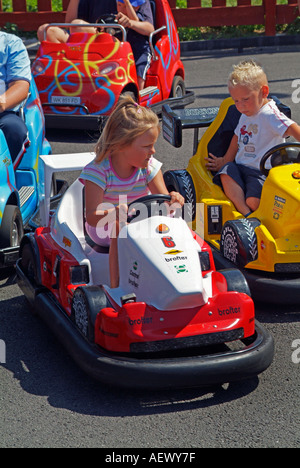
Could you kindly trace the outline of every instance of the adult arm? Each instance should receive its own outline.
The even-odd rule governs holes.
[[[80,0],[70,0],[66,13],[65,20],[66,23],[70,23],[71,22],[75,19],[78,18],[78,9]]]
[[[30,62],[27,51],[21,39],[16,36],[8,35],[7,38],[6,61],[5,66],[5,86],[3,86],[0,96],[0,113],[10,109],[17,110],[19,105],[27,98],[31,79],[32,79],[31,73]]]
[[[24,80],[18,80],[10,83],[7,89],[0,97],[0,111],[1,113],[7,110],[12,109],[15,107],[27,98],[29,89],[29,82]]]

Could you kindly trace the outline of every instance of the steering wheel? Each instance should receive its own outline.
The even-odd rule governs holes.
[[[268,159],[271,158],[270,162],[272,167],[289,164],[296,163],[300,163],[300,142],[292,142],[290,143],[284,143],[277,145],[272,148],[266,153],[265,153],[260,162],[260,169],[262,173],[266,176],[268,176],[269,170],[265,166]]]
[[[138,218],[138,220],[146,219],[146,218],[157,215],[163,215],[167,216],[170,212],[169,208],[162,205],[166,202],[171,202],[171,196],[164,194],[151,194],[142,197],[132,202],[128,206],[128,217],[127,222],[129,223]],[[134,208],[134,213],[130,214],[130,213]]]
[[[117,15],[113,13],[110,13],[106,14],[100,15],[96,21],[96,23],[99,23],[100,25],[111,24],[118,24],[117,18],[116,20]],[[121,31],[114,30],[116,29],[110,28],[106,31],[110,34],[113,35],[115,35]],[[98,28],[98,32],[101,32],[101,28]]]
[[[117,15],[113,13],[110,13],[106,14],[100,15],[96,21],[96,23],[102,24],[117,23],[116,17]]]

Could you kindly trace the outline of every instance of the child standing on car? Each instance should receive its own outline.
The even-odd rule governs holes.
[[[144,88],[146,73],[150,65],[151,59],[151,53],[149,39],[150,34],[154,31],[152,10],[149,0],[117,0],[117,8],[118,12],[117,17],[118,23],[128,29],[127,35],[127,39],[131,46],[136,65],[138,84],[140,90]]]
[[[156,153],[154,147],[159,135],[159,119],[150,109],[140,106],[129,96],[123,96],[120,100],[107,122],[96,146],[96,158],[83,169],[80,179],[85,185],[86,231],[93,241],[100,245],[110,245],[110,269],[111,287],[118,287],[119,277],[117,246],[117,238],[120,228],[120,222],[126,222],[127,216],[128,204],[143,196],[150,194],[169,194],[164,182],[161,170],[161,163],[152,156]],[[184,202],[183,196],[176,192],[171,192],[171,203],[178,203],[182,206]]]
[[[233,203],[238,211],[246,217],[258,208],[265,176],[260,172],[260,161],[264,154],[273,147],[283,142],[285,137],[292,136],[300,142],[300,126],[280,112],[274,101],[268,98],[269,89],[267,77],[262,67],[252,60],[247,60],[235,65],[228,81],[228,88],[238,110],[242,114],[226,154],[219,158],[211,154],[207,159],[207,168],[212,171],[219,171],[214,177],[214,182],[222,186],[225,194]]]

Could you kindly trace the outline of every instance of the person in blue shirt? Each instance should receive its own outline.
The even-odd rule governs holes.
[[[31,70],[29,57],[26,49],[21,39],[14,35],[0,31],[0,128],[3,132],[5,136],[14,166],[16,168],[21,159],[28,141],[28,131],[25,123],[19,115],[20,108],[23,102],[27,99],[31,80]]]
[[[149,69],[152,57],[150,48],[149,39],[150,34],[154,31],[153,18],[151,7],[149,0],[118,0],[117,5],[118,13],[117,17],[118,23],[127,28],[127,39],[131,46],[136,66],[139,90],[144,88],[145,81],[147,70]]]

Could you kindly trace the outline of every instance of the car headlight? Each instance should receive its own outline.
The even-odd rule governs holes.
[[[43,63],[40,61],[38,60],[33,63],[32,70],[33,75],[35,75],[36,76],[41,74],[44,73],[45,69],[45,67]]]
[[[106,63],[99,66],[98,73],[101,75],[107,75],[111,73],[118,67],[118,63],[112,62],[108,63]]]

